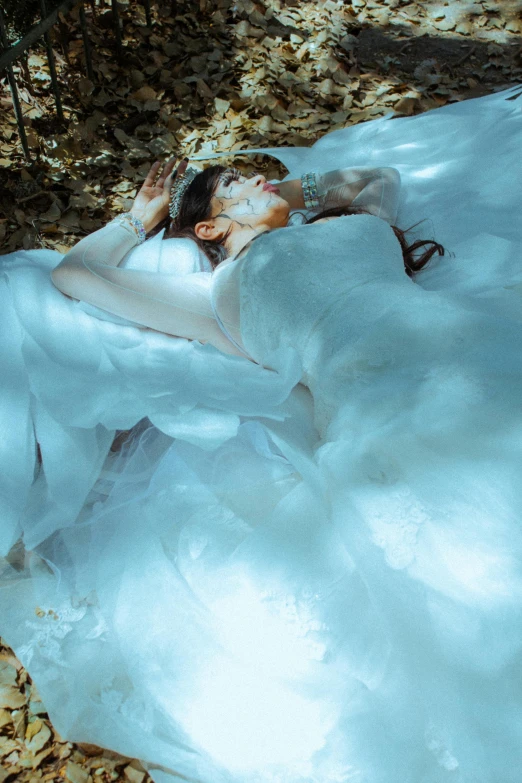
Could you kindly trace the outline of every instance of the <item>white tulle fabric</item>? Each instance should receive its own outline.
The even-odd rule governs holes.
[[[5,406],[19,411],[18,432],[26,434],[26,451],[18,454],[12,486],[28,487],[33,420],[55,461],[49,468],[57,494],[71,492],[68,482],[92,486],[80,473],[99,470],[92,455],[106,456],[106,430],[127,426],[139,409],[149,417],[122,452],[108,455],[95,486],[53,535],[33,535],[38,550],[28,555],[17,545],[4,560],[0,593],[2,633],[31,671],[58,730],[69,739],[99,744],[142,759],[157,783],[185,779],[214,783],[518,783],[521,744],[522,560],[520,465],[522,368],[522,235],[519,218],[522,186],[517,170],[522,133],[521,89],[453,105],[415,118],[380,120],[330,134],[309,149],[274,151],[295,175],[319,167],[373,165],[399,168],[405,197],[397,221],[404,227],[428,216],[418,235],[431,235],[453,252],[411,281],[402,272],[400,251],[390,226],[372,216],[351,216],[323,224],[291,228],[257,238],[237,266],[241,335],[251,355],[275,368],[271,371],[204,346],[194,346],[132,327],[95,321],[66,299],[59,307],[43,283],[56,259],[39,252],[10,258],[9,360],[13,379]],[[99,440],[73,455],[67,453],[69,427]],[[39,520],[32,488],[33,530]]]
[[[0,361],[6,381],[0,411],[3,433],[0,496],[2,500],[2,525],[0,529],[0,551],[5,555],[23,532],[26,546],[31,549],[62,526],[72,525],[97,477],[117,429],[128,429],[145,417],[173,437],[186,439],[210,450],[236,433],[242,415],[264,415],[281,419],[289,414],[279,407],[300,377],[300,365],[289,362],[283,375],[263,369],[246,360],[226,356],[212,346],[176,338],[142,327],[92,306],[66,298],[53,285],[49,274],[62,257],[50,251],[25,251],[2,258],[1,316],[3,323]],[[150,263],[152,258],[135,258],[135,250],[124,263]],[[42,468],[38,473],[36,442],[41,448]],[[200,274],[187,274],[188,279],[199,278]],[[197,272],[198,257],[191,259]]]

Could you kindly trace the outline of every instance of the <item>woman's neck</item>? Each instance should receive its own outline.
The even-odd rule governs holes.
[[[227,240],[225,246],[228,252],[230,258],[235,257],[249,241],[267,228],[252,227],[244,226],[233,231]]]
[[[280,226],[266,225],[257,225],[253,227],[245,225],[243,226],[236,226],[227,239],[225,246],[229,254],[229,258],[235,257],[254,237],[271,230],[284,227],[285,224]]]

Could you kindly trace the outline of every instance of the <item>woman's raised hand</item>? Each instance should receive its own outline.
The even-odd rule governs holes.
[[[188,164],[186,159],[182,160],[177,169],[174,171],[176,158],[171,158],[161,170],[162,165],[160,161],[156,161],[151,167],[134,201],[130,213],[142,222],[146,231],[150,231],[159,223],[167,217],[169,209],[170,195],[173,179],[184,172]]]

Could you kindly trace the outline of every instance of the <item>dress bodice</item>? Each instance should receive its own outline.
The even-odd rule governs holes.
[[[522,247],[520,155],[522,94],[520,88],[391,121],[384,118],[335,131],[308,148],[281,148],[280,156],[294,174],[341,165],[397,165],[404,176],[405,195],[397,225],[408,226],[429,217],[428,231],[454,255],[431,264],[413,283],[404,273],[399,244],[387,224],[369,216],[354,216],[262,234],[241,255],[189,290],[165,270],[114,269],[136,241],[133,231],[113,224],[83,239],[67,256],[59,280],[87,302],[147,327],[140,329],[94,319],[53,288],[50,277],[60,258],[43,249],[2,257],[0,281],[0,362],[5,378],[0,415],[2,446],[0,547],[7,552],[23,527],[25,544],[0,563],[0,612],[3,636],[32,676],[52,721],[65,739],[93,743],[140,759],[156,783],[347,783],[520,783],[522,614],[522,502],[520,472],[522,373]],[[210,296],[223,323],[254,357],[277,372],[220,351]],[[109,452],[115,428],[134,430],[121,452]],[[35,442],[41,444],[42,467],[32,485]]]
[[[371,215],[351,215],[331,221],[287,228],[262,234],[249,244],[233,261],[220,265],[213,276],[212,295],[215,312],[231,337],[260,364],[271,366],[270,357],[274,352],[290,348],[297,352],[302,362],[304,382],[311,371],[315,375],[328,354],[328,344],[338,344],[340,327],[345,334],[344,341],[354,340],[406,290],[411,294],[412,284],[405,274],[400,247],[391,227],[382,220]],[[339,319],[339,306],[346,310],[345,317]]]

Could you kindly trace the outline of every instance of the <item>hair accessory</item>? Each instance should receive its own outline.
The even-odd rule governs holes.
[[[171,190],[171,195],[169,211],[170,217],[174,220],[178,215],[180,210],[181,202],[186,191],[189,186],[200,171],[194,167],[188,167],[183,174],[175,178]]]
[[[131,225],[137,235],[139,244],[145,241],[147,233],[141,220],[130,213],[124,213],[114,218],[112,222],[123,225]]]
[[[318,197],[316,178],[316,174],[312,172],[302,175],[301,179],[304,201],[306,209],[312,209],[320,206],[320,201]]]

